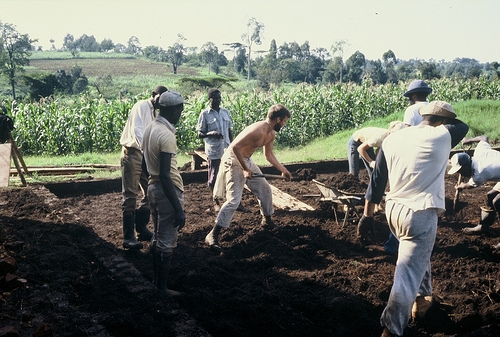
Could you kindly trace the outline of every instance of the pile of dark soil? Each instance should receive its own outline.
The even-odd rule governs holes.
[[[356,217],[342,226],[328,213],[321,210],[316,183],[307,179],[297,181],[272,180],[273,185],[314,207],[315,211],[277,211],[273,219],[280,226],[272,230],[261,225],[258,205],[254,196],[245,190],[243,203],[251,213],[236,213],[230,228],[223,231],[220,238],[224,251],[221,255],[205,247],[204,238],[213,225],[215,216],[209,190],[204,182],[186,184],[186,227],[182,230],[172,264],[169,287],[186,293],[182,298],[174,299],[158,294],[151,284],[153,273],[148,244],[139,253],[122,250],[121,197],[119,191],[102,192],[107,181],[103,181],[98,193],[58,198],[41,185],[0,190],[0,313],[1,321],[0,336],[78,336],[287,336],[380,336],[379,318],[391,288],[396,258],[380,249],[389,234],[383,213],[378,214],[375,241],[370,246],[363,246],[356,239]],[[492,184],[461,193],[457,213],[450,209],[441,216],[432,259],[434,294],[437,304],[423,321],[410,324],[404,336],[500,336],[500,253],[491,247],[500,241],[500,224],[496,221],[489,236],[464,236],[460,228],[478,223],[485,196]],[[316,178],[347,191],[359,181],[344,185],[345,172],[318,173]],[[452,206],[456,177],[446,177],[447,206]],[[361,177],[361,184],[367,184],[366,175]]]
[[[352,175],[346,172],[342,172],[337,174],[329,176],[326,179],[318,180],[327,186],[335,188],[338,190],[350,193],[365,193],[368,186],[367,182],[360,180],[360,178]]]

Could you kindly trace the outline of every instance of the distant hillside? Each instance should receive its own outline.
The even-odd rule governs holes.
[[[113,77],[124,76],[169,75],[173,75],[173,71],[171,66],[165,63],[154,62],[138,59],[126,59],[122,58],[118,59],[106,58],[101,59],[93,58],[91,59],[34,59],[30,60],[30,65],[27,69],[28,72],[39,70],[49,71],[53,73],[61,69],[67,71],[76,65],[80,66],[84,75],[88,77],[93,77],[109,75]],[[178,69],[178,75],[187,76],[195,76],[200,74],[196,69],[181,66]]]

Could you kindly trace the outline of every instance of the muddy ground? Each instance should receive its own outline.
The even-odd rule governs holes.
[[[186,203],[187,223],[180,235],[172,266],[169,287],[186,293],[181,298],[173,299],[158,293],[152,286],[152,264],[147,245],[139,253],[122,250],[121,193],[103,188],[95,193],[87,191],[82,195],[57,197],[42,185],[0,190],[0,272],[0,336],[236,336],[240,337],[343,336],[380,336],[379,317],[386,303],[391,287],[396,258],[383,252],[380,247],[389,234],[383,213],[378,214],[376,237],[372,245],[363,246],[356,239],[354,213],[345,226],[336,222],[332,204],[320,202],[320,191],[312,180],[289,181],[274,180],[270,183],[315,208],[311,211],[277,210],[273,220],[280,226],[273,229],[262,227],[256,199],[245,190],[243,204],[250,209],[250,213],[237,212],[230,228],[221,234],[222,254],[209,250],[203,241],[215,218],[209,191],[203,182],[186,183]],[[500,226],[498,219],[488,236],[464,236],[461,227],[476,225],[490,184],[482,187],[462,192],[456,213],[449,210],[441,216],[432,261],[436,305],[423,320],[410,324],[404,336],[500,336],[500,252],[491,247],[500,241]],[[345,172],[316,174],[320,181],[337,181],[337,189],[345,177]],[[456,176],[446,178],[447,206],[451,208]],[[337,216],[342,220],[344,208],[338,207]],[[359,183],[368,182],[364,172]]]

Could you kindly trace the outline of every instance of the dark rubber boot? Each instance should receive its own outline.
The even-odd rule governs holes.
[[[150,241],[152,238],[153,234],[147,227],[148,224],[150,219],[150,213],[149,209],[138,209],[135,213],[135,227],[136,231],[138,234],[138,240],[141,241]]]
[[[209,232],[205,238],[205,242],[209,247],[213,249],[219,250],[223,249],[219,246],[218,237],[222,228],[216,224],[215,224],[211,231]]]
[[[135,237],[134,224],[135,226],[135,215],[132,213],[123,213],[123,238],[124,236],[123,244],[123,248],[137,250],[142,249],[143,247],[142,243],[138,242]]]
[[[167,284],[171,261],[173,253],[167,253],[159,251],[156,251],[153,256],[154,256],[153,267],[154,265],[154,277],[153,282],[156,287],[160,292],[165,293],[171,296],[179,296],[183,294],[180,292],[168,289]]]
[[[487,205],[488,207],[496,209],[498,211],[499,211],[494,205],[498,200],[499,199],[495,200],[500,192],[499,192],[495,190],[492,190],[487,193]]]
[[[246,213],[250,213],[251,211],[247,208],[240,202],[240,204],[239,204],[237,209],[236,210],[240,212]]]
[[[271,217],[272,216],[263,216],[261,221],[261,225],[266,226],[272,229],[278,227],[274,222]]]

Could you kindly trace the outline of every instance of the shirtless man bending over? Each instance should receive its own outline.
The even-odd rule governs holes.
[[[272,193],[269,183],[263,178],[251,178],[255,174],[262,174],[261,170],[253,161],[251,157],[256,150],[262,147],[266,160],[281,172],[283,177],[291,179],[291,173],[278,161],[273,152],[273,147],[276,135],[286,124],[291,115],[288,109],[280,104],[275,104],[269,108],[266,120],[253,123],[244,129],[234,140],[224,153],[214,189],[214,199],[226,199],[217,215],[213,229],[206,236],[205,241],[210,247],[219,250],[218,236],[222,228],[228,228],[235,212],[241,200],[245,183],[257,198],[261,208],[262,220],[261,225],[276,227],[270,216],[274,213],[272,201]]]

